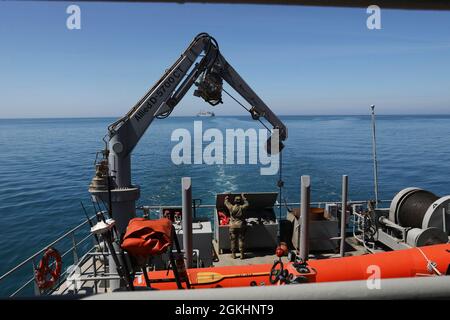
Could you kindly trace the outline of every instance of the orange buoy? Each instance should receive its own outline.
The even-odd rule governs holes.
[[[47,289],[53,287],[58,280],[60,276],[62,267],[62,263],[61,256],[58,251],[54,248],[50,247],[45,251],[43,256],[35,272],[35,280],[38,286],[41,290]],[[54,260],[54,264],[50,262],[52,258]]]

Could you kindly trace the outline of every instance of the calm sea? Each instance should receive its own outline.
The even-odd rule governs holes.
[[[94,118],[90,119],[48,119],[0,120],[0,275],[72,227],[85,220],[80,204],[81,199],[93,214],[87,189],[94,172],[95,152],[103,147],[101,138],[105,135],[107,126],[116,119]],[[283,118],[290,132],[283,155],[283,178],[285,182],[284,195],[288,202],[299,202],[299,181],[301,175],[312,175],[312,201],[339,200],[340,194],[341,174],[349,175],[349,198],[353,200],[365,200],[373,197],[371,134],[370,116],[292,116]],[[261,128],[247,117],[224,117],[206,118],[174,117],[155,121],[135,149],[132,160],[133,182],[142,186],[140,204],[181,204],[180,179],[184,176],[192,177],[194,198],[201,198],[204,204],[214,204],[216,193],[239,192],[277,191],[276,183],[279,176],[260,176],[260,165],[174,165],[171,161],[171,149],[177,143],[170,140],[172,130],[179,128],[184,128],[192,131],[194,120],[203,120],[203,128],[233,129]],[[439,195],[450,194],[449,178],[450,174],[450,116],[377,116],[380,199],[390,199],[402,188],[413,186],[425,188]],[[23,280],[23,272],[17,274],[14,280]],[[0,295],[4,292],[0,282]],[[27,275],[33,270],[30,265]]]

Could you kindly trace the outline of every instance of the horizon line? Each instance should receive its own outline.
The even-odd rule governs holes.
[[[61,119],[94,119],[121,118],[124,116],[47,116],[43,117],[0,117],[0,120],[39,120],[52,119],[56,120]],[[371,116],[370,112],[366,114],[282,114],[277,116],[282,117],[292,117],[297,116],[312,117],[347,116]],[[389,114],[383,113],[376,114],[376,116],[450,116],[450,113],[387,113]],[[216,115],[213,117],[244,117],[248,115],[243,114],[238,114],[236,115]],[[169,118],[180,118],[197,117],[197,115],[174,115]]]

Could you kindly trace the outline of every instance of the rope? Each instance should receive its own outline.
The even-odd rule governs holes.
[[[417,190],[404,197],[397,211],[398,224],[402,226],[416,228],[421,228],[423,218],[427,210],[433,202],[435,202],[439,197],[428,191],[422,190]]]
[[[233,96],[224,89],[226,88],[222,88],[223,92],[224,92],[231,98],[236,102],[243,108],[247,111],[250,112],[250,110],[246,107],[238,100]]]
[[[422,250],[418,247],[417,248],[421,253],[427,262],[427,268],[429,272],[430,272],[434,271],[438,276],[442,276],[441,272],[436,268],[437,264],[429,259],[428,258]]]
[[[231,98],[236,102],[243,108],[248,112],[251,113],[250,110],[232,95],[223,88],[222,87],[223,92],[224,92]],[[259,119],[257,119],[270,133],[271,131],[271,129],[266,126],[266,124]]]

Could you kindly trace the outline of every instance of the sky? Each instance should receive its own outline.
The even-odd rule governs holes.
[[[66,26],[67,14],[66,9],[72,2],[2,2],[0,4],[0,118],[91,117],[118,117],[124,115],[147,91],[179,56],[198,32],[208,32],[218,40],[223,55],[245,80],[277,115],[368,114],[370,104],[376,104],[378,114],[450,114],[450,12],[390,10],[381,8],[381,30],[369,30],[366,25],[368,14],[365,8],[325,8],[294,6],[195,4],[117,3],[77,3],[81,9],[81,30],[69,30]],[[243,109],[225,95],[223,105],[212,107],[193,95],[191,91],[172,113],[176,116],[193,115],[202,110],[214,111],[218,115],[239,115],[246,113]]]

